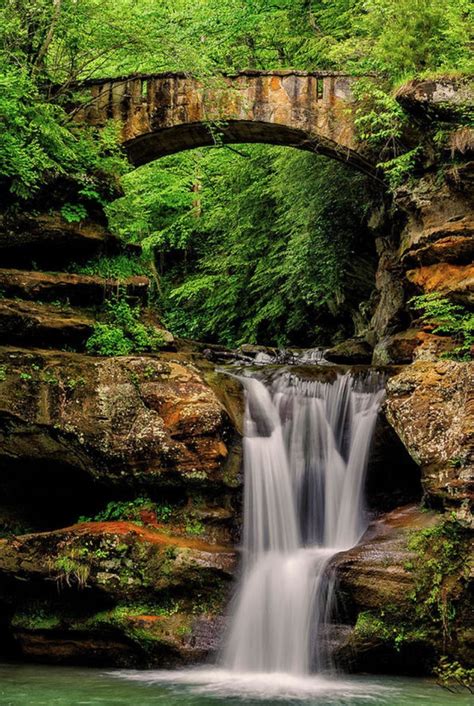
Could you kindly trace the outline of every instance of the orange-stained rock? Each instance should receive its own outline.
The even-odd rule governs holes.
[[[446,336],[435,335],[429,331],[415,328],[410,328],[406,330],[381,339],[375,347],[372,360],[374,365],[394,365],[409,364],[416,360],[436,360],[443,354],[453,350],[455,344],[451,338]]]
[[[425,293],[438,292],[462,303],[474,304],[474,265],[456,265],[445,263],[440,263],[422,267],[413,270],[409,270],[406,274],[407,279],[414,285]]]

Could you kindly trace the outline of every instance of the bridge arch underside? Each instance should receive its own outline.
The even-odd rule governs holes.
[[[186,150],[219,144],[235,144],[258,143],[286,146],[323,155],[347,164],[368,175],[376,178],[376,170],[374,165],[357,152],[325,137],[281,124],[258,121],[231,120],[217,127],[201,122],[187,123],[158,129],[135,137],[124,142],[123,146],[131,163],[137,167],[162,157]]]

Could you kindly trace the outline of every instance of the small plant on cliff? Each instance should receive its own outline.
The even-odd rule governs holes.
[[[437,683],[452,693],[457,693],[465,689],[474,695],[474,668],[464,668],[458,661],[450,662],[448,658],[444,656],[440,660],[439,664],[434,671],[437,678]]]
[[[414,309],[421,312],[421,321],[435,326],[432,332],[452,337],[458,344],[454,350],[445,355],[445,357],[452,357],[462,360],[469,360],[471,356],[471,349],[474,344],[474,314],[461,305],[452,303],[449,299],[436,292],[426,294],[412,298],[409,302]]]
[[[164,343],[164,337],[160,330],[153,326],[144,324],[140,321],[141,307],[132,307],[123,299],[114,299],[106,303],[106,313],[107,323],[97,323],[92,334],[86,344],[87,351],[101,355],[116,356],[127,355],[133,352],[141,353],[158,350]]]
[[[68,223],[78,223],[87,218],[87,211],[85,207],[81,204],[74,204],[67,202],[61,209],[61,214],[64,219]]]
[[[90,573],[90,567],[88,563],[79,559],[84,559],[84,551],[72,549],[68,554],[58,556],[54,562],[52,568],[56,573],[56,581],[59,588],[78,586],[77,588],[82,589],[86,587],[88,578]]]

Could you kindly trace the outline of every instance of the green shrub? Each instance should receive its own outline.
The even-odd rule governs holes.
[[[75,586],[80,589],[85,589],[90,573],[90,567],[89,563],[83,561],[85,555],[84,548],[81,549],[71,549],[69,553],[58,556],[52,564],[51,569],[56,572],[56,580],[59,588],[70,587]]]
[[[421,312],[421,321],[435,325],[433,332],[452,337],[458,345],[452,352],[447,353],[444,357],[452,357],[463,360],[469,360],[471,356],[471,348],[474,344],[474,314],[462,305],[453,303],[447,298],[436,292],[411,298],[409,302],[414,309]]]
[[[93,332],[86,343],[87,352],[108,356],[118,356],[127,355],[133,353],[151,352],[161,348],[165,341],[162,332],[153,326],[142,323],[139,319],[141,312],[141,307],[132,307],[123,299],[115,299],[106,303],[106,313],[107,323],[96,323]]]

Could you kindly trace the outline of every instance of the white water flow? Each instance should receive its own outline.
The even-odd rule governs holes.
[[[222,659],[224,668],[239,672],[275,672],[304,675],[321,670],[326,663],[323,634],[331,607],[331,589],[324,572],[331,557],[336,553],[354,546],[365,530],[363,491],[366,467],[377,415],[384,394],[381,379],[376,376],[363,381],[348,375],[339,375],[334,383],[304,381],[284,373],[268,388],[256,378],[241,377],[246,397],[244,440],[244,459],[245,481],[242,576],[236,597],[231,624]]]

